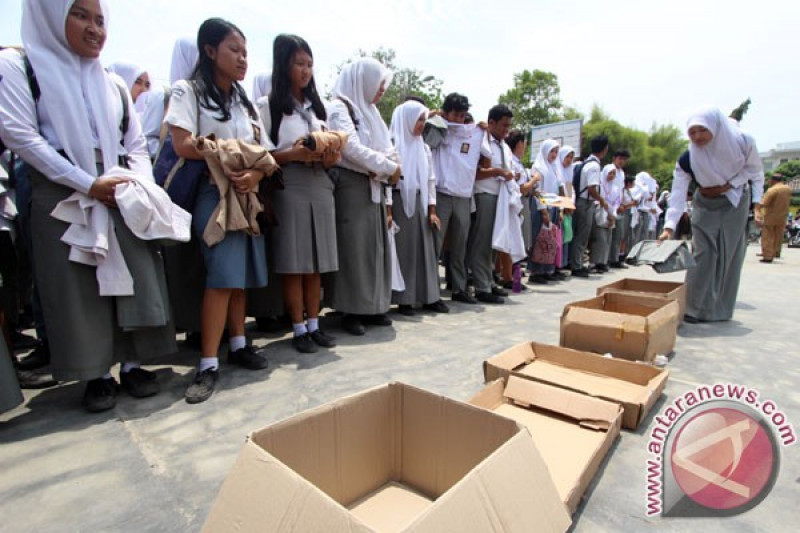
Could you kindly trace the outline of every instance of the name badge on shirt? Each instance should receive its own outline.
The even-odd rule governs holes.
[[[470,144],[465,142],[461,144],[460,152],[463,154],[465,154],[469,153],[470,145]]]

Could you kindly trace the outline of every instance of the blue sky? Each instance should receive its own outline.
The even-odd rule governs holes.
[[[301,2],[238,0],[212,3],[192,0],[110,0],[109,38],[102,57],[104,62],[131,61],[147,67],[153,79],[167,79],[173,41],[180,36],[194,36],[203,19],[213,16],[225,17],[240,26],[247,36],[250,61],[247,89],[253,74],[271,69],[271,43],[277,33],[288,32],[304,36],[314,51],[318,84],[323,88],[332,84],[335,66],[362,49],[372,50],[380,46],[395,48],[399,65],[413,67],[444,80],[444,92],[457,91],[468,95],[477,117],[483,117],[497,98],[511,86],[514,72],[537,68],[558,74],[563,101],[587,113],[596,102],[621,123],[647,130],[655,122],[683,126],[689,111],[702,105],[716,105],[727,112],[749,96],[754,100],[742,126],[754,135],[762,152],[780,142],[800,140],[800,74],[797,54],[800,49],[800,2],[769,0],[759,2],[703,0],[601,1],[546,2],[529,0],[498,2],[463,0],[459,2],[412,0],[332,1],[306,0]],[[0,0],[0,44],[19,43],[20,0]]]

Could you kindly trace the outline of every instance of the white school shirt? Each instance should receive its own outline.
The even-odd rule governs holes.
[[[531,180],[531,175],[529,170],[525,167],[517,156],[513,155],[511,167],[512,172],[519,173],[519,178],[515,180],[520,187],[527,183]]]
[[[261,145],[268,148],[267,136],[257,119],[252,119],[244,105],[234,93],[230,108],[231,118],[226,121],[219,121],[220,112],[205,108],[202,103],[198,107],[193,88],[188,80],[179,80],[173,86],[168,110],[164,120],[167,124],[186,130],[196,137],[214,135],[218,140],[237,139],[250,144],[255,143],[254,127],[261,129]],[[199,108],[199,132],[197,114]]]
[[[752,203],[760,203],[763,195],[764,181],[763,166],[754,141],[749,135],[744,135],[745,143],[745,168],[740,173],[728,182],[733,187],[724,194],[730,203],[735,207],[739,204],[749,177],[753,175],[757,176],[751,183]],[[674,231],[682,215],[686,210],[686,201],[689,184],[693,179],[676,163],[671,194],[665,218],[665,227]],[[709,183],[700,175],[696,175],[696,179],[699,186],[704,187],[721,185],[718,183]]]
[[[342,158],[338,165],[363,174],[374,173],[380,177],[392,176],[399,165],[390,159],[388,154],[377,151],[362,143],[345,103],[338,99],[334,99],[327,105],[327,122],[330,129],[348,134],[348,139],[342,151]]]
[[[491,160],[491,167],[510,170],[513,156],[509,146],[503,141],[496,139],[486,131],[485,137],[489,138],[489,143],[492,151]],[[502,183],[505,179],[498,176],[475,181],[474,193],[486,193],[494,195],[499,195]]]
[[[278,132],[278,142],[275,146],[270,137],[272,122],[270,111],[269,97],[262,97],[257,103],[263,126],[263,136],[269,151],[283,151],[292,147],[298,139],[302,138],[314,131],[322,131],[327,129],[326,123],[318,118],[313,111],[311,102],[306,99],[302,106],[295,100],[296,110],[290,115],[283,115]]]
[[[640,211],[651,212],[657,205],[657,200],[655,196],[658,190],[658,185],[655,179],[651,177],[643,176],[636,180],[636,184],[642,192],[642,198],[638,208]]]
[[[448,130],[447,134],[438,147],[432,150],[434,172],[437,178],[436,189],[441,193],[462,198],[471,198],[476,181],[476,173],[480,157],[492,158],[492,151],[485,132],[475,124],[466,124],[448,123]]]
[[[581,170],[580,189],[579,191],[575,191],[576,194],[583,191],[580,195],[580,198],[589,199],[589,187],[596,186],[599,188],[602,171],[599,159],[594,155],[590,155],[586,160],[584,165]]]
[[[424,146],[429,170],[429,175],[427,179],[427,184],[420,184],[420,187],[427,186],[427,206],[436,205],[437,202],[436,198],[437,192],[436,184],[437,180],[432,162],[432,151],[426,143]],[[392,190],[399,190],[400,181],[394,186],[386,186],[386,206],[393,206],[392,194]],[[427,216],[427,212],[423,212],[423,216]]]
[[[0,135],[7,147],[53,182],[86,194],[97,179],[58,153],[63,147],[56,135],[49,115],[43,106],[34,102],[29,85],[22,56],[14,49],[0,50],[0,70],[4,73],[0,85]],[[152,176],[152,168],[140,122],[129,94],[125,88],[128,100],[129,124],[123,138],[123,145],[117,145],[118,155],[128,155],[129,166],[140,174]],[[121,98],[113,98],[113,114],[121,124],[123,114]],[[80,95],[76,95],[76,105],[84,105]],[[95,147],[99,149],[99,144],[95,138]]]

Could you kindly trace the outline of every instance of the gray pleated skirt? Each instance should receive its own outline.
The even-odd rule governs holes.
[[[275,213],[279,224],[273,231],[272,252],[275,258],[275,271],[280,274],[304,274],[332,272],[338,270],[335,209],[333,196],[334,186],[326,171],[319,165],[309,166],[293,163],[283,167],[284,190],[275,190],[273,198]]]
[[[9,351],[5,343],[5,339],[0,334],[0,413],[8,411],[21,404],[24,400],[16,375],[16,371],[13,365]]]
[[[532,197],[523,197],[522,202],[523,207],[522,214],[523,218],[522,225],[522,230],[523,240],[526,252],[530,253],[534,243],[533,228],[533,219],[531,202],[533,202]]]
[[[123,255],[134,281],[135,296],[103,297],[99,295],[96,268],[69,261],[69,246],[60,241],[69,225],[50,216],[57,203],[74,193],[72,189],[54,183],[32,168],[30,174],[32,186],[31,222],[35,281],[38,287],[49,341],[54,377],[60,381],[85,380],[100,377],[117,361],[141,361],[176,351],[175,334],[171,319],[163,262],[157,243],[140,240],[134,236],[125,224],[118,210],[110,209]]]
[[[197,198],[192,214],[192,237],[197,240],[204,259],[206,270],[206,288],[231,289],[242,289],[264,287],[267,283],[267,266],[266,253],[263,235],[256,236],[240,231],[226,232],[224,239],[212,247],[207,246],[202,237],[208,222],[219,202],[219,191],[215,185],[206,180],[202,180],[198,188]]]
[[[419,192],[416,198],[417,207],[414,214],[410,219],[406,216],[401,195],[398,190],[394,190],[392,210],[394,223],[399,225],[400,230],[395,236],[397,253],[401,271],[405,282],[406,290],[402,292],[392,291],[392,303],[400,305],[431,304],[439,300],[440,296],[437,258],[434,243],[432,230],[427,219],[427,206],[423,207]]]
[[[746,227],[750,201],[750,190],[744,192],[737,207],[732,206],[727,197],[705,198],[698,190],[694,195],[691,219],[693,234],[692,238],[693,250],[696,266],[688,270],[686,277],[687,297],[686,314],[702,320],[711,321],[719,321],[730,320],[733,316],[743,264],[746,252]]]
[[[330,171],[337,177],[335,193],[336,225],[339,270],[333,275],[333,281],[330,285],[330,304],[333,309],[352,314],[374,315],[388,312],[391,301],[391,259],[388,241],[385,200],[381,193],[381,203],[373,203],[371,199],[370,179],[367,175],[338,167]]]

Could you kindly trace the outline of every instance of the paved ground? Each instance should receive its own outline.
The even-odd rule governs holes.
[[[122,395],[114,411],[91,416],[80,408],[81,386],[73,383],[38,393],[28,391],[24,405],[0,417],[0,531],[23,532],[78,531],[123,531],[127,532],[198,531],[222,482],[249,431],[336,398],[390,380],[399,380],[465,401],[482,387],[481,361],[514,344],[530,340],[557,344],[559,317],[564,303],[593,296],[597,286],[623,276],[611,274],[589,280],[574,280],[514,296],[506,306],[483,307],[453,304],[449,316],[422,314],[408,318],[395,314],[394,328],[371,329],[364,338],[351,337],[338,329],[338,318],[328,319],[327,330],[339,336],[339,347],[313,355],[299,355],[290,348],[288,335],[259,337],[273,363],[269,370],[255,373],[223,366],[219,390],[211,400],[195,407],[185,404],[182,395],[195,361],[190,352],[164,359],[158,371],[164,391],[154,398],[139,401]],[[682,325],[666,394],[657,409],[697,385],[731,381],[748,385],[773,399],[800,431],[800,366],[798,362],[798,298],[800,283],[800,250],[787,250],[780,264],[758,264],[751,247],[745,267],[735,321],[720,325]],[[795,531],[800,518],[800,445],[783,450],[781,474],[769,498],[748,513],[729,519],[647,519],[644,514],[647,429],[635,433],[624,431],[574,519],[574,531]],[[624,276],[679,280],[683,275],[658,276],[648,266],[624,271]]]

